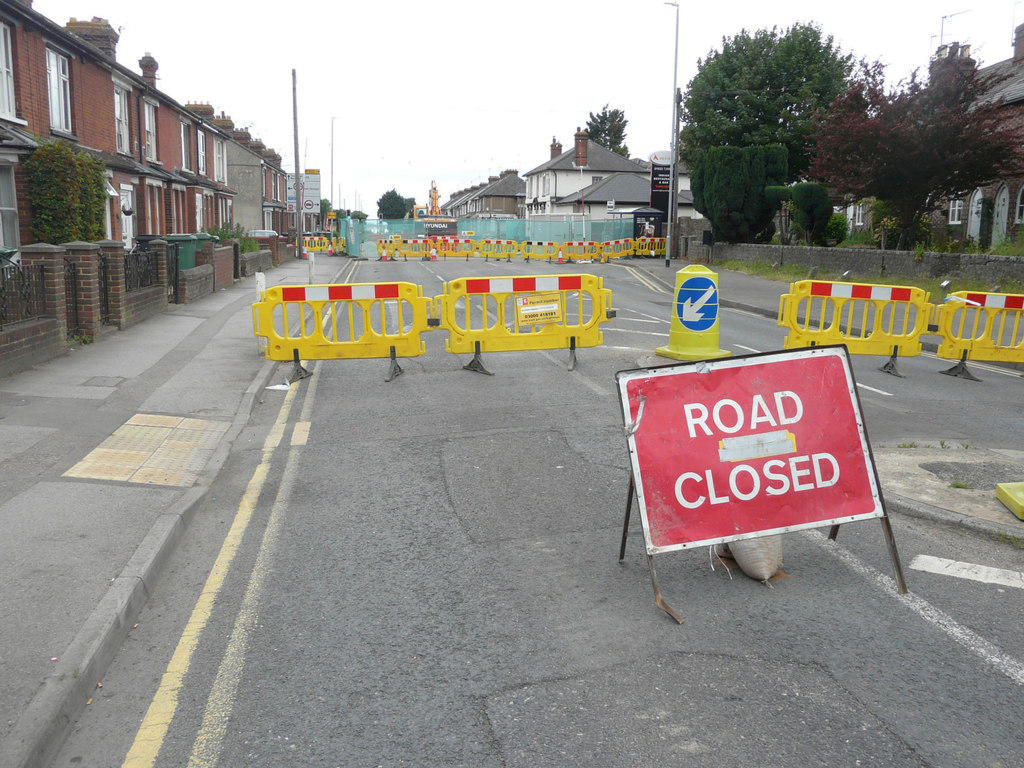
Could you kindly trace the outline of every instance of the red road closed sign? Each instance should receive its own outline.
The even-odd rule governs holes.
[[[619,372],[617,376],[637,494],[648,554],[885,516],[846,348],[838,345]]]

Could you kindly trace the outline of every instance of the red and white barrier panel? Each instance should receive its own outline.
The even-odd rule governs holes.
[[[582,278],[579,274],[574,276],[556,276],[534,277],[466,279],[466,294],[508,293],[534,291],[547,291],[580,290],[582,286]]]
[[[334,301],[368,299],[397,299],[399,295],[399,284],[358,284],[354,285],[339,284],[335,285],[303,286],[282,286],[282,302],[293,302]]]

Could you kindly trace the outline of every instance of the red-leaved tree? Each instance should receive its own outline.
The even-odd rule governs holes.
[[[916,72],[901,90],[885,91],[882,65],[862,65],[860,76],[817,118],[810,176],[828,185],[836,193],[858,199],[873,197],[886,201],[896,210],[900,226],[899,248],[911,248],[916,217],[936,210],[944,201],[1005,176],[1024,172],[1018,149],[1021,144],[1021,132],[1008,126],[1003,103],[987,96],[996,84],[993,78],[980,75],[971,59],[949,58],[934,61],[927,84],[917,79]]]

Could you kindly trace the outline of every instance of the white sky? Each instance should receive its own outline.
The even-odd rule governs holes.
[[[321,169],[322,193],[338,207],[359,208],[374,217],[378,197],[392,188],[425,204],[431,181],[435,179],[442,199],[511,167],[523,173],[547,161],[553,135],[568,149],[576,129],[605,105],[622,110],[627,118],[626,145],[637,158],[670,147],[675,9],[658,0],[512,0],[495,4],[484,0],[319,0],[267,6],[211,0],[179,0],[171,6],[120,0],[34,0],[33,9],[62,25],[72,18],[105,17],[120,34],[117,61],[139,73],[137,61],[148,51],[159,61],[159,87],[179,103],[208,102],[281,154],[286,171],[295,170],[291,70],[297,71],[300,166]],[[846,53],[886,64],[890,83],[907,77],[915,67],[923,70],[940,41],[970,43],[974,57],[986,65],[1012,57],[1013,25],[1024,22],[1024,0],[859,0],[855,2],[731,0],[697,4],[679,0],[678,86],[683,89],[696,72],[696,61],[738,32],[815,21]]]

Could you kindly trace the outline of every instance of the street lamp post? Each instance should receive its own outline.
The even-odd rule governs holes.
[[[677,210],[677,189],[676,172],[678,160],[677,144],[678,140],[678,111],[677,88],[678,54],[679,26],[679,7],[677,2],[665,2],[664,4],[675,7],[675,38],[673,72],[672,105],[672,129],[670,147],[671,154],[670,171],[670,185],[668,207],[668,223],[666,233],[665,267],[669,267],[672,255],[672,248]]]
[[[331,203],[331,211],[335,210],[333,199],[334,191],[334,124],[336,117],[332,115],[331,122],[331,155],[330,178],[331,188],[330,186],[329,196]]]

